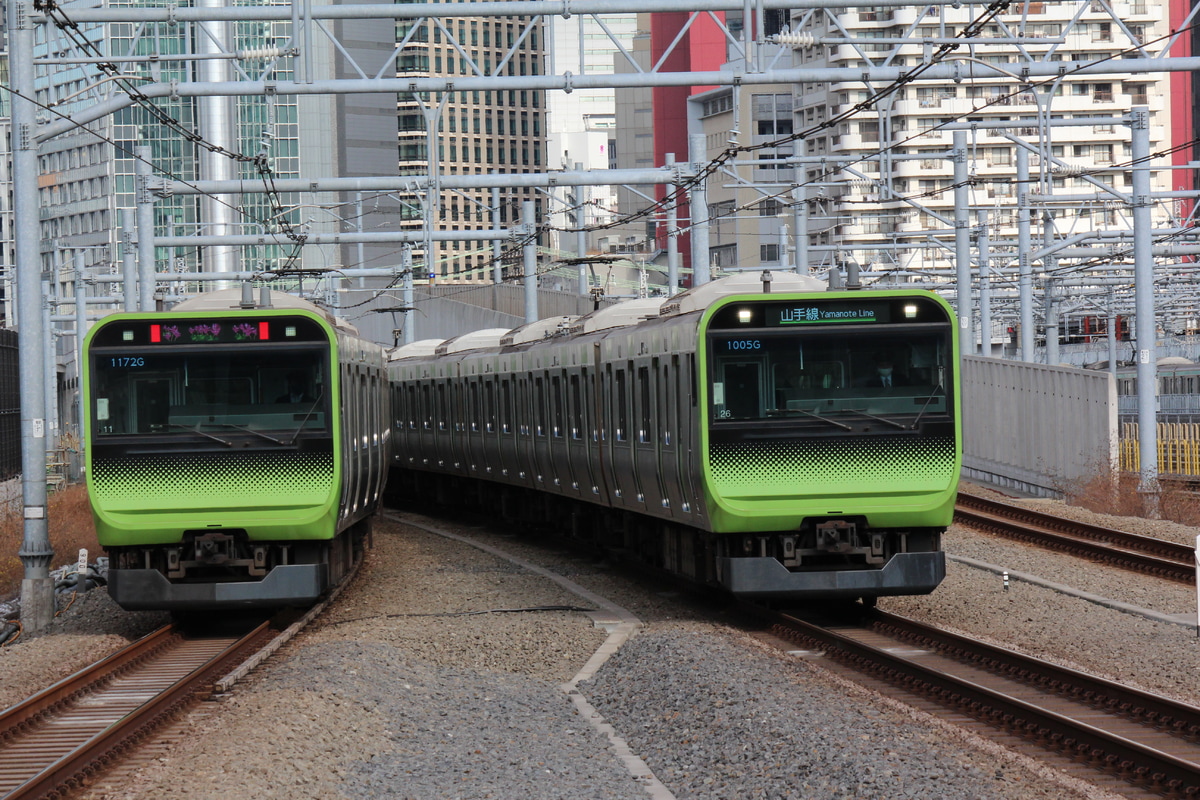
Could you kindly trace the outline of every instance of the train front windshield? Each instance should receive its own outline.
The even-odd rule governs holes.
[[[190,437],[208,446],[231,446],[233,441],[252,441],[263,446],[290,445],[314,435],[328,437],[330,399],[328,369],[329,349],[326,341],[269,342],[236,340],[161,345],[136,340],[124,345],[106,330],[91,346],[89,395],[93,438],[99,441],[131,436]]]
[[[859,303],[821,301],[807,306],[772,304],[727,308],[715,315],[709,330],[709,416],[714,424],[781,422],[815,433],[910,429],[919,422],[945,418],[953,411],[950,323],[941,307],[929,301],[917,303],[875,298]]]

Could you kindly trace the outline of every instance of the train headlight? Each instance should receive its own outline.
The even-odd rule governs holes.
[[[917,315],[918,309],[915,304],[908,304],[903,307],[904,316],[909,319],[915,318]]]
[[[746,324],[750,322],[752,318],[752,310],[748,308],[740,308],[737,313],[738,321],[741,323]]]

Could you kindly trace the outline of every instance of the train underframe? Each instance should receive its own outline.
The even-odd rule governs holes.
[[[371,518],[366,518],[345,529],[331,540],[275,541],[252,541],[243,529],[188,531],[179,544],[109,548],[107,552],[109,559],[108,590],[114,601],[127,610],[166,610],[176,612],[192,612],[200,610],[242,610],[308,606],[343,579],[363,553],[371,535]]]
[[[863,517],[806,521],[799,530],[737,534],[715,533],[621,509],[611,508],[535,490],[441,474],[393,468],[389,491],[408,502],[431,500],[441,506],[470,507],[515,522],[550,530],[699,585],[721,588],[737,596],[778,600],[861,600],[870,606],[879,596],[929,594],[945,578],[945,559],[941,547],[942,528],[869,529]]]

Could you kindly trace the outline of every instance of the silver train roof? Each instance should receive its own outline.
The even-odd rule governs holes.
[[[458,352],[478,348],[513,345],[542,340],[563,334],[576,335],[634,325],[648,319],[685,314],[702,310],[726,295],[763,294],[763,272],[744,272],[705,283],[670,298],[657,297],[633,299],[597,310],[581,317],[550,317],[509,330],[493,328],[467,333],[447,340],[427,339],[399,347],[391,352],[390,360]],[[772,271],[769,290],[773,293],[824,292],[829,288],[825,281],[784,271]]]
[[[243,305],[244,292],[239,288],[232,288],[213,291],[198,295],[176,304],[171,310],[184,311],[209,311],[252,310],[266,308],[300,310],[311,312],[324,317],[328,322],[336,327],[357,335],[358,331],[355,326],[343,319],[334,316],[329,310],[302,298],[283,292],[271,290],[268,294],[270,306],[261,305],[261,293],[255,293],[254,298],[255,305],[248,308]]]

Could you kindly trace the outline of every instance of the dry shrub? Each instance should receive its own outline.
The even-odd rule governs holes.
[[[52,567],[74,562],[81,547],[89,550],[89,561],[102,554],[96,538],[95,529],[85,486],[77,483],[49,496],[48,520],[50,541],[55,554]],[[19,500],[5,506],[0,517],[0,598],[12,596],[19,593],[24,569],[17,555],[24,538],[21,501]]]
[[[1140,475],[1123,471],[1117,478],[1101,474],[1087,482],[1064,488],[1063,493],[1067,503],[1105,514],[1139,517],[1146,516],[1145,498],[1139,491]],[[1200,496],[1185,483],[1164,480],[1160,481],[1159,516],[1163,519],[1191,526],[1200,526]]]

